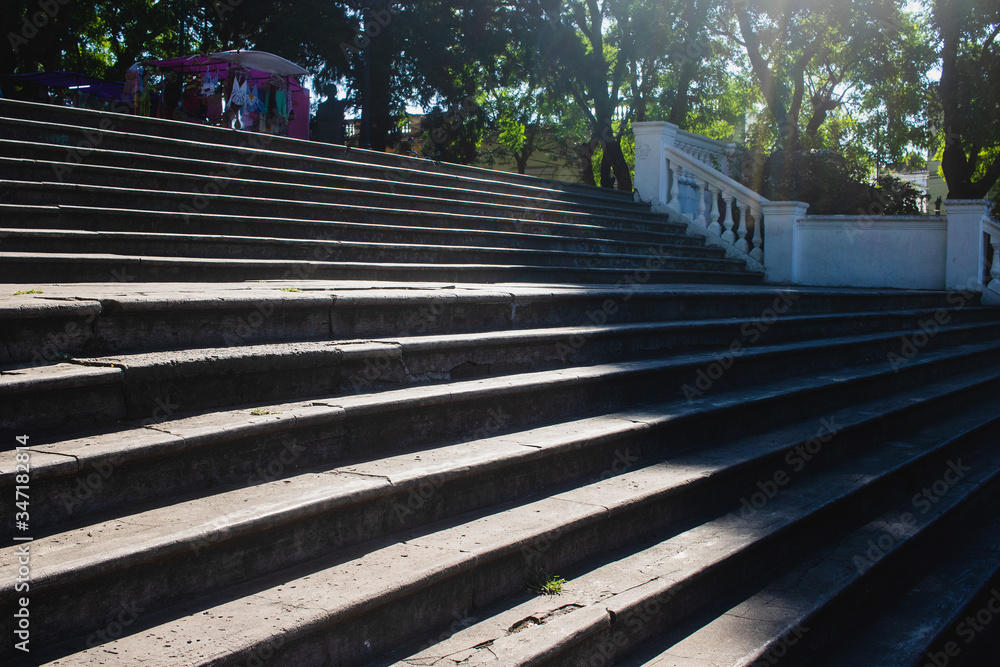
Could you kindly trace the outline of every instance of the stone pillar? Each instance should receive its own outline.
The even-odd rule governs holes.
[[[652,204],[653,210],[662,212],[666,210],[668,199],[669,177],[664,150],[667,146],[673,147],[678,127],[668,122],[652,121],[650,122],[634,122],[632,126],[636,142],[635,187],[641,200]]]
[[[946,253],[945,288],[951,290],[981,291],[983,277],[986,271],[986,249],[982,222],[992,208],[992,202],[985,200],[963,200],[947,199],[947,242]]]
[[[764,229],[763,245],[765,274],[765,281],[772,284],[797,284],[796,268],[798,245],[797,221],[805,215],[809,205],[802,202],[768,202],[762,204],[763,225]]]

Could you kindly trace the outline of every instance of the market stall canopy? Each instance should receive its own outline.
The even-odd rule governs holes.
[[[243,51],[228,51],[155,61],[146,61],[136,64],[164,72],[174,72],[183,76],[203,77],[205,81],[219,82],[237,73],[244,83],[253,83],[267,87],[271,84],[270,80],[277,77],[283,81],[282,87],[288,89],[291,105],[287,118],[287,137],[309,139],[309,92],[302,84],[298,77],[310,74],[307,70],[281,57],[267,52],[247,50]],[[226,97],[236,94],[226,89]],[[279,99],[276,91],[274,99]]]
[[[273,74],[288,76],[296,76],[309,75],[308,71],[282,57],[262,51],[246,50],[248,51],[228,51],[209,54],[209,57]]]
[[[307,70],[279,56],[261,51],[228,51],[224,52],[155,61],[147,61],[142,64],[154,67],[187,73],[202,73],[215,69],[222,63],[229,65],[248,68],[269,74],[291,77],[296,77],[310,74]]]

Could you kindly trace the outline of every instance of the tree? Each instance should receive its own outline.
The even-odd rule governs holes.
[[[771,178],[777,194],[783,198],[794,198],[797,192],[798,158],[804,148],[817,148],[823,146],[822,129],[827,121],[853,99],[855,113],[865,114],[862,104],[882,106],[886,104],[887,80],[907,86],[898,68],[906,64],[895,53],[914,54],[915,27],[902,10],[902,0],[846,0],[842,2],[823,0],[800,0],[796,2],[782,2],[778,0],[737,0],[733,11],[739,35],[730,33],[744,48],[779,137]],[[894,118],[902,119],[914,114],[913,106],[921,99],[918,92],[905,97],[909,108],[896,104],[888,108]],[[919,78],[913,90],[920,91]]]
[[[949,190],[949,197],[959,199],[979,199],[987,196],[1000,179],[1000,119],[997,114],[1000,103],[1000,45],[997,41],[1000,33],[1000,5],[986,0],[933,0],[933,18],[940,35],[941,55],[941,76],[938,88],[944,132],[944,147],[942,167]]]

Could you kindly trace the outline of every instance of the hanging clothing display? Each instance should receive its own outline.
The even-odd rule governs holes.
[[[297,78],[309,73],[293,63],[272,54],[254,51],[230,51],[136,64],[127,85],[142,89],[140,72],[154,71],[157,77],[155,98],[164,100],[157,111],[164,117],[237,129],[307,139],[309,131],[309,94]],[[137,113],[148,112],[148,102],[135,94]],[[166,82],[170,73],[177,77]]]

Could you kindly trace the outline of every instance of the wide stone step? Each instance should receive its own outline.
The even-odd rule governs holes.
[[[230,259],[317,260],[335,262],[368,263],[387,263],[500,264],[581,268],[602,268],[628,271],[652,259],[666,269],[680,270],[721,271],[744,268],[743,262],[724,258],[723,251],[709,248],[667,247],[660,245],[652,257],[648,247],[644,254],[624,254],[609,248],[602,248],[595,252],[574,252],[557,248],[541,249],[413,244],[394,242],[383,243],[334,240],[311,240],[225,235],[204,235],[165,233],[97,232],[73,230],[25,230],[0,228],[0,239],[5,252],[34,253],[96,253],[161,257],[196,257]]]
[[[501,207],[484,211],[461,204],[454,206],[447,203],[426,209],[410,205],[410,198],[376,201],[364,193],[341,197],[324,189],[314,192],[302,187],[291,187],[277,197],[264,196],[258,193],[230,194],[233,189],[200,191],[133,187],[11,180],[1,180],[0,195],[5,203],[27,205],[69,205],[104,208],[113,201],[119,209],[163,210],[190,214],[205,213],[343,221],[425,225],[533,233],[554,233],[564,235],[586,236],[606,230],[616,230],[616,237],[625,240],[653,240],[658,235],[683,233],[684,227],[663,216],[658,222],[622,217],[611,218],[597,214],[548,211],[540,209],[512,209]]]
[[[154,256],[1,252],[0,257],[0,281],[14,283],[27,274],[39,276],[47,282],[103,282],[121,277],[123,281],[227,282],[258,279],[391,280],[424,282],[436,280],[470,283],[525,281],[530,282],[615,284],[636,271],[645,271],[644,265],[658,260],[652,258],[630,269],[610,268],[583,268],[568,266],[535,266],[519,264],[468,264],[317,261]],[[764,276],[744,272],[735,266],[727,270],[661,269],[647,271],[652,283],[761,284]]]
[[[748,512],[743,507],[677,535],[661,534],[662,541],[640,551],[629,550],[581,568],[559,563],[545,571],[563,573],[571,580],[559,597],[526,599],[521,595],[482,611],[472,608],[460,626],[444,630],[438,641],[422,642],[370,663],[413,667],[443,658],[470,665],[550,664],[697,665],[817,664],[811,658],[782,660],[795,649],[803,648],[826,626],[798,624],[789,628],[781,616],[816,599],[836,604],[844,599],[829,589],[831,580],[814,581],[811,591],[796,590],[810,575],[818,579],[840,565],[841,576],[850,578],[852,549],[866,549],[872,526],[876,525],[924,484],[934,483],[948,467],[947,461],[974,464],[961,483],[949,488],[940,505],[950,510],[920,518],[916,536],[904,544],[907,558],[918,561],[926,544],[957,534],[955,522],[986,520],[996,506],[1000,482],[1000,455],[983,445],[990,439],[982,431],[996,427],[996,401],[971,408],[945,428],[930,427],[917,433],[915,445],[903,448],[886,441],[828,470],[805,473],[802,479],[775,494],[760,511]],[[737,606],[697,641],[656,657],[630,655],[654,640],[676,633],[754,582],[795,567],[803,563],[798,581],[788,577],[756,605]],[[836,546],[828,561],[815,554],[833,540]]]
[[[611,202],[642,209],[632,201],[631,193],[478,168],[317,143],[222,130],[193,124],[75,110],[63,111],[48,105],[20,104],[0,99],[0,123],[4,136],[21,141],[53,144],[63,147],[70,162],[84,162],[93,149],[114,149],[160,156],[207,159],[222,165],[256,164],[296,169],[302,168],[331,173],[362,173],[378,178],[459,188],[472,187],[495,192],[537,194],[569,200],[590,199],[598,203]]]
[[[914,355],[937,326],[952,323],[995,320],[997,311],[979,306],[976,294],[907,291],[845,290],[735,286],[665,286],[649,284],[650,274],[639,271],[624,276],[619,287],[508,284],[500,285],[422,283],[287,281],[182,285],[167,283],[146,283],[137,289],[127,268],[115,272],[118,282],[95,285],[11,285],[0,312],[0,362],[7,366],[52,364],[73,356],[97,356],[117,353],[312,340],[395,339],[401,335],[447,335],[572,326],[651,323],[736,318],[740,326],[729,342],[756,343],[777,321],[796,316],[853,313],[874,332],[893,326],[894,313],[914,313],[907,326],[927,329],[907,345],[901,340],[900,353],[905,360]]]
[[[147,418],[172,396],[183,404],[183,411],[314,397],[327,397],[416,383],[480,377],[505,374],[604,361],[624,361],[641,357],[630,366],[637,376],[656,374],[668,391],[677,390],[689,399],[741,382],[786,374],[782,365],[801,360],[800,369],[827,369],[879,359],[894,371],[909,361],[902,355],[901,343],[924,332],[921,328],[858,335],[850,331],[840,337],[788,341],[787,336],[766,344],[747,345],[738,341],[712,349],[707,338],[698,348],[711,351],[682,353],[646,327],[618,327],[519,332],[515,335],[444,336],[437,339],[289,343],[173,351],[78,359],[73,363],[10,370],[0,376],[0,392],[5,410],[0,428],[11,431],[31,430],[40,433]],[[952,345],[992,340],[997,321],[940,327],[919,351],[923,353]],[[594,381],[602,378],[602,368],[586,371]],[[78,366],[106,369],[99,373]]]
[[[534,229],[532,224],[524,223],[520,232],[516,231],[324,220],[253,216],[237,216],[169,211],[70,206],[40,206],[0,204],[0,218],[8,228],[25,230],[66,229],[102,232],[162,233],[264,237],[316,240],[405,243],[440,245],[448,244],[529,249],[554,249],[575,252],[618,252],[628,254],[646,254],[653,248],[683,248],[710,256],[721,256],[723,251],[706,246],[703,237],[668,232],[643,239],[631,233],[632,240],[618,238],[618,231],[588,228],[586,236],[548,233],[544,228]]]
[[[987,519],[997,504],[996,486],[1000,480],[995,451],[948,450],[909,488],[918,492],[873,517],[871,521],[831,544],[822,547],[712,621],[671,646],[651,660],[629,661],[625,664],[695,666],[707,658],[731,665],[750,666],[769,661],[784,664],[816,665],[850,638],[847,632],[858,609],[866,609],[884,637],[887,633],[879,613],[912,584],[913,574],[940,565],[935,561],[983,519]],[[989,442],[1000,421],[980,409],[967,416],[962,432],[952,440],[969,439],[982,443]],[[892,654],[893,664],[913,665],[921,659],[911,644]],[[933,444],[931,432],[897,445],[913,448]],[[883,664],[871,653],[859,663],[838,664]],[[964,488],[957,493],[948,493],[959,483]],[[967,551],[963,560],[976,560]]]
[[[33,435],[33,483],[38,526],[51,525],[76,517],[125,506],[132,507],[189,492],[245,483],[263,470],[267,479],[359,457],[370,457],[400,447],[423,448],[485,429],[486,433],[505,432],[540,423],[619,408],[678,392],[688,373],[675,368],[674,378],[666,377],[671,363],[637,363],[534,373],[292,403],[244,407],[228,411],[184,414],[183,397],[161,396],[152,414],[107,433],[82,434],[63,441]],[[685,397],[691,399],[671,410],[669,420],[695,421],[694,429],[705,428],[697,412],[701,400],[726,407],[723,424],[738,424],[743,428],[767,425],[771,406],[783,400],[788,409],[805,415],[821,405],[833,407],[850,398],[878,396],[916,382],[930,382],[948,372],[994,364],[1000,353],[996,345],[982,344],[924,353],[910,364],[895,371],[882,362],[837,372],[749,385],[731,402],[723,388]],[[4,470],[13,470],[13,451],[6,452]],[[0,477],[2,487],[13,484],[13,475]],[[290,442],[299,448],[288,462]]]
[[[58,182],[68,185],[85,185],[192,193],[196,197],[221,193],[250,200],[307,201],[396,209],[404,207],[421,211],[446,212],[532,220],[545,219],[560,222],[571,222],[600,219],[612,225],[620,223],[634,228],[657,229],[667,218],[653,215],[632,215],[615,207],[581,206],[562,206],[558,203],[511,196],[511,201],[491,202],[492,197],[478,196],[474,191],[459,199],[447,187],[436,191],[407,192],[413,188],[399,187],[383,182],[380,188],[354,180],[300,177],[297,173],[284,174],[285,180],[258,180],[258,175],[241,173],[237,176],[218,176],[161,171],[149,169],[104,167],[85,164],[75,165],[69,173],[60,173],[61,163],[50,163],[38,160],[13,160],[0,158],[0,173],[9,180],[31,182]]]
[[[989,623],[983,624],[982,620],[993,621],[1000,608],[1000,558],[997,547],[1000,519],[984,516],[981,521],[966,521],[961,534],[949,536],[947,553],[930,563],[934,566],[917,581],[907,580],[909,587],[890,604],[877,607],[871,611],[880,613],[854,613],[837,646],[824,646],[823,656],[815,656],[812,661],[819,667],[829,667],[865,664],[880,667],[909,667],[916,664],[972,665],[989,663],[990,652],[975,657],[997,635]],[[870,544],[865,545],[865,553],[871,550],[874,558],[885,558],[876,541],[874,550]],[[888,540],[885,529],[872,540],[880,539],[891,549]]]
[[[277,664],[359,664],[447,620],[452,610],[487,605],[522,589],[532,572],[550,572],[584,562],[659,531],[683,531],[655,546],[659,557],[641,568],[628,568],[650,550],[614,564],[617,575],[634,579],[617,597],[612,620],[626,621],[638,602],[670,595],[671,616],[687,612],[691,598],[710,599],[727,580],[762,570],[756,557],[762,551],[795,554],[806,536],[833,532],[909,488],[913,480],[947,457],[962,456],[974,448],[975,435],[946,439],[946,429],[930,429],[925,442],[908,450],[886,446],[830,469],[811,474],[818,481],[804,489],[795,485],[772,500],[768,510],[749,517],[728,515],[685,531],[685,523],[705,513],[703,498],[711,498],[712,488],[724,487],[727,455],[707,456],[711,464],[697,466],[698,453],[639,469],[523,502],[493,507],[489,511],[398,534],[394,539],[363,544],[352,552],[323,557],[304,566],[149,619],[148,628],[104,646],[113,664],[128,664],[140,651],[158,656],[161,664],[236,664],[266,647],[280,650]],[[537,629],[528,623],[521,633],[497,639],[479,657],[497,664],[521,664],[525,649],[541,653]],[[586,625],[593,635],[607,628],[606,598],[553,620],[552,625]],[[101,572],[102,566],[87,564],[86,552],[76,551],[64,565],[53,565],[50,582],[64,581],[72,590],[72,573]],[[993,488],[1000,473],[1000,455],[992,454],[969,480]],[[64,614],[90,614],[84,599],[66,592],[58,609]],[[167,556],[181,545],[167,536],[156,536],[166,547],[149,546],[149,553]],[[80,664],[89,658],[90,648],[59,663]],[[149,642],[168,642],[170,651],[153,651]],[[281,617],[265,623],[278,607],[285,610]],[[183,636],[191,643],[175,644],[168,637]],[[608,591],[605,586],[585,591],[592,596]],[[129,520],[117,522],[127,538]],[[44,592],[47,572],[41,571],[38,578]],[[233,526],[231,540],[239,541],[240,529]],[[581,630],[563,636],[580,639]],[[230,540],[225,529],[217,542]]]
[[[311,170],[268,167],[256,164],[220,163],[215,160],[161,156],[124,151],[91,150],[83,161],[74,161],[65,148],[51,144],[4,141],[0,154],[0,174],[9,179],[104,185],[131,183],[145,187],[206,192],[219,190],[237,193],[254,186],[259,196],[275,196],[291,184],[329,189],[334,192],[366,192],[395,199],[406,197],[416,204],[434,200],[462,202],[513,209],[536,209],[567,210],[611,217],[626,216],[656,221],[662,218],[651,213],[647,205],[587,198],[570,200],[548,197],[545,192],[496,193],[476,188],[475,182],[459,189],[455,184],[435,185],[392,180],[383,172],[368,177],[358,174],[356,163],[342,173],[318,172],[314,163]]]

